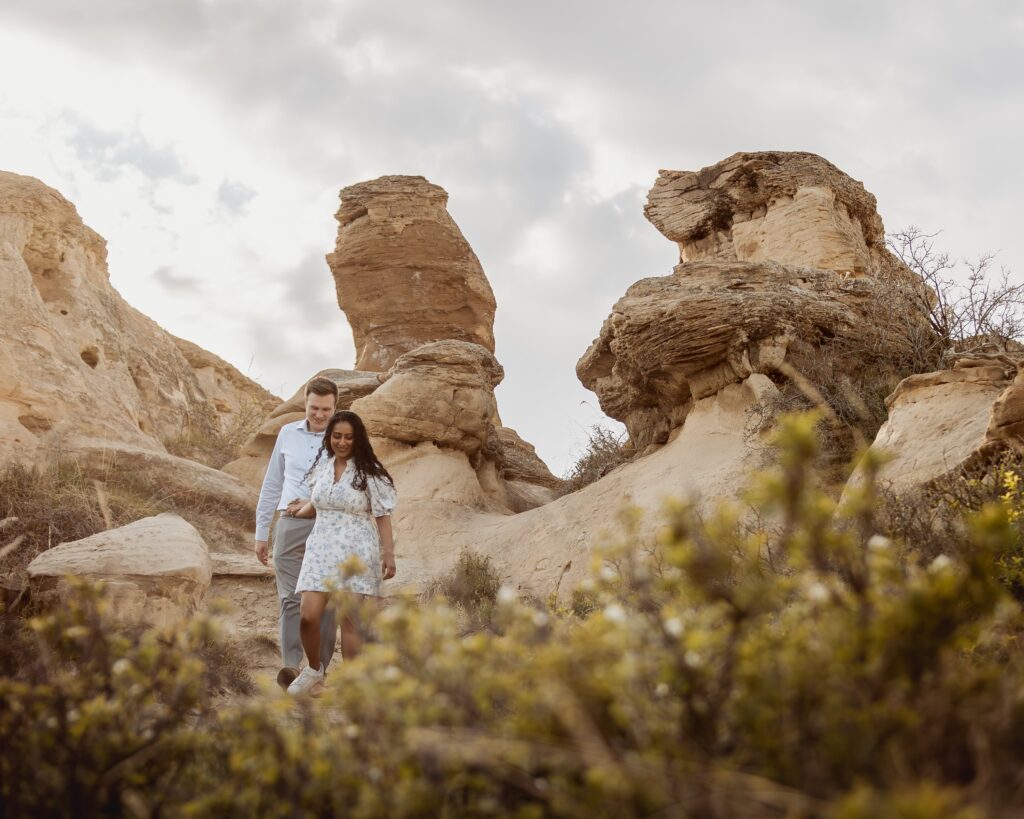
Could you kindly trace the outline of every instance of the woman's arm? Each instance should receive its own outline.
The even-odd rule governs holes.
[[[395,558],[391,515],[375,517],[380,537],[382,578],[386,580],[394,577],[397,572]]]
[[[291,512],[291,505],[285,512],[286,515],[297,518],[303,518],[310,519],[316,517],[316,511],[311,501],[306,503],[296,510]]]

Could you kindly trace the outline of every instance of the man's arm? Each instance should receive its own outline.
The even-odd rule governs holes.
[[[267,564],[270,525],[281,497],[284,478],[284,457],[282,445],[283,427],[278,435],[261,488],[257,508],[256,519],[255,550],[257,558],[265,565]]]

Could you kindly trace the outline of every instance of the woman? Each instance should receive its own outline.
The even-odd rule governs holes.
[[[380,597],[382,580],[392,579],[396,573],[391,517],[396,501],[393,479],[374,454],[365,426],[357,413],[339,410],[330,420],[325,431],[323,443],[309,472],[308,482],[312,488],[311,501],[292,513],[295,517],[317,518],[308,539],[295,590],[301,593],[300,616],[300,638],[309,663],[287,689],[290,694],[315,693],[322,685],[324,673],[320,663],[320,620],[329,601],[329,592],[336,589],[363,596]],[[341,620],[343,657],[348,661],[360,652],[362,641],[352,614],[348,612]],[[349,569],[356,558],[366,570],[353,574]]]

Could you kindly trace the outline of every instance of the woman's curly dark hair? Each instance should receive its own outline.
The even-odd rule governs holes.
[[[333,457],[335,453],[331,444],[332,431],[338,423],[347,422],[351,425],[354,433],[351,459],[356,471],[352,486],[358,490],[366,492],[368,476],[381,477],[394,487],[393,478],[376,456],[372,448],[366,428],[361,418],[355,413],[349,410],[342,410],[335,413],[329,421],[325,430],[323,442],[312,465],[305,475],[307,479],[314,473],[322,456]]]

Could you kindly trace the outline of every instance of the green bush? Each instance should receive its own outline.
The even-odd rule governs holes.
[[[797,416],[779,424],[780,470],[756,480],[748,499],[772,526],[771,532],[750,526],[730,507],[702,521],[686,506],[671,508],[657,550],[642,553],[628,537],[596,554],[593,575],[577,596],[584,618],[538,609],[504,588],[495,597],[491,628],[462,636],[459,612],[445,601],[395,602],[375,617],[379,641],[331,675],[324,699],[298,702],[281,695],[256,697],[209,719],[194,642],[202,624],[171,638],[145,635],[136,647],[114,643],[101,662],[75,649],[80,616],[72,609],[36,631],[49,655],[63,657],[31,686],[5,679],[2,716],[4,810],[17,782],[17,812],[69,812],[60,800],[85,789],[96,809],[147,815],[230,816],[540,816],[834,817],[1011,817],[1024,811],[1024,667],[1021,612],[999,579],[1000,560],[1020,547],[1014,502],[1001,496],[964,516],[965,547],[954,554],[928,555],[886,535],[878,519],[871,462],[861,488],[840,511],[809,479],[817,452],[814,416]],[[68,707],[88,716],[78,733],[69,734]],[[124,684],[114,668],[134,669]]]

